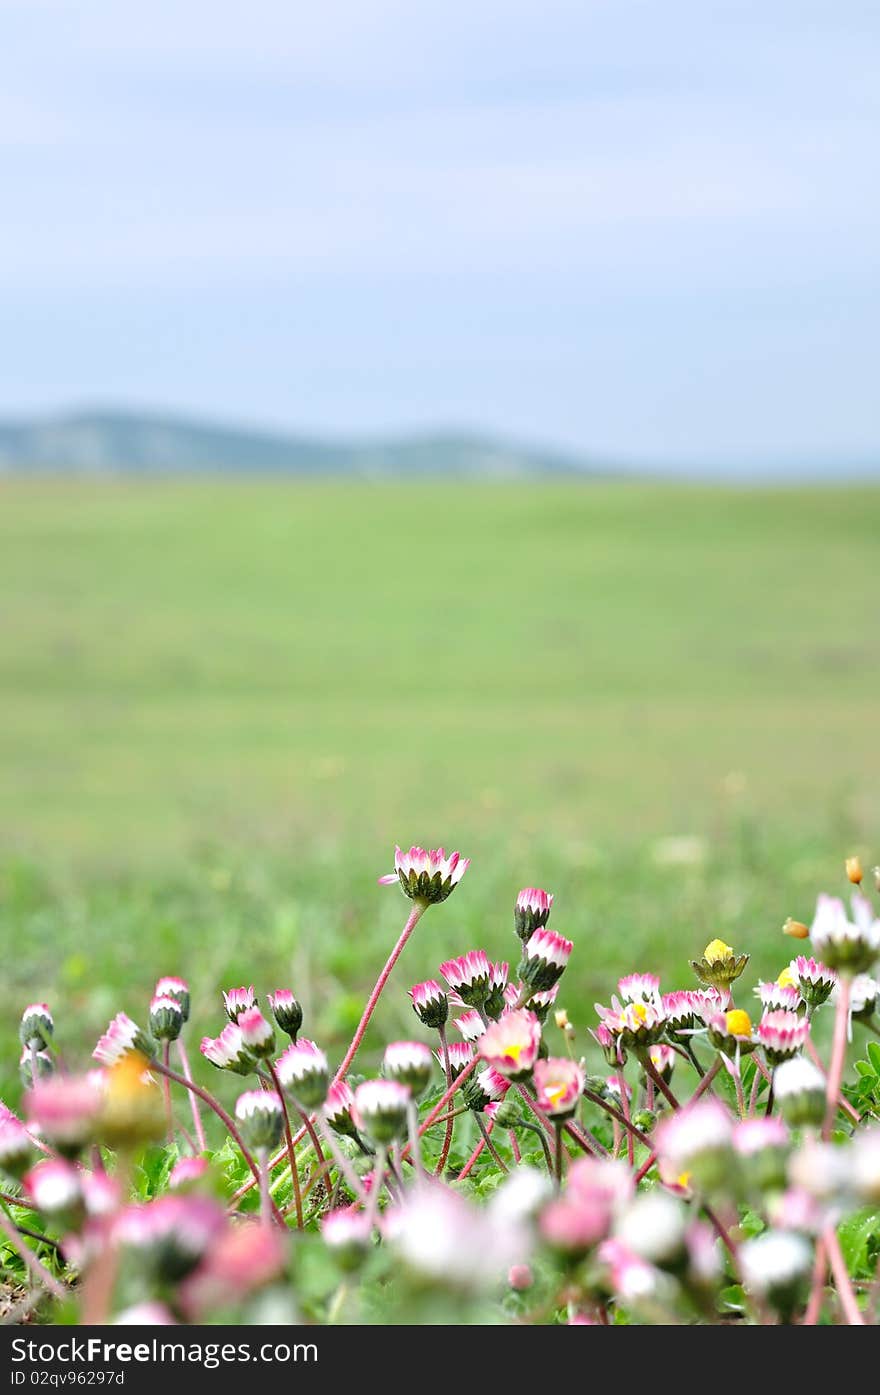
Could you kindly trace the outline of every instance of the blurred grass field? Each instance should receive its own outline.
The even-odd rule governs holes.
[[[443,954],[478,944],[512,957],[511,904],[520,885],[543,884],[558,893],[554,922],[577,941],[563,996],[575,1021],[592,1021],[591,1004],[626,967],[659,968],[684,984],[687,958],[716,933],[755,954],[755,971],[777,970],[788,948],[778,929],[787,913],[808,917],[817,889],[835,884],[845,851],[880,857],[877,729],[880,653],[877,613],[880,488],[760,490],[613,483],[419,484],[257,481],[7,481],[0,482],[0,839],[0,932],[7,971],[0,1092],[15,1096],[12,1044],[19,1006],[37,996],[56,1003],[61,1041],[74,1056],[119,1007],[139,1018],[158,972],[182,972],[195,985],[195,1031],[221,1026],[215,991],[234,980],[294,986],[307,1003],[309,1033],[340,1046],[406,910],[402,896],[375,886],[398,840],[462,847],[474,864],[454,899],[425,918],[394,979],[399,990],[434,971]],[[404,994],[389,993],[372,1040],[415,1027]]]

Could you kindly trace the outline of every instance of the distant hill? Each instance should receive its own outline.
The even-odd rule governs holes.
[[[0,420],[0,472],[126,473],[149,474],[200,472],[380,475],[411,476],[445,474],[458,476],[509,477],[548,474],[587,474],[600,472],[587,462],[549,450],[515,445],[489,436],[438,433],[372,440],[332,441],[249,430],[173,415],[122,411],[97,410],[19,420]]]

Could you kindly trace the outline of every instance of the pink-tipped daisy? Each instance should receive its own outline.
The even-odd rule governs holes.
[[[552,1057],[536,1062],[534,1069],[534,1082],[538,1107],[551,1118],[559,1120],[569,1117],[576,1111],[585,1083],[585,1074],[580,1064],[567,1058]]]
[[[504,961],[490,964],[489,989],[485,1000],[484,1009],[489,1018],[497,1019],[504,1010],[507,1003],[506,994],[508,986],[509,964]]]
[[[378,879],[380,885],[389,885],[398,882],[406,896],[425,905],[437,904],[445,900],[460,882],[469,865],[469,859],[463,859],[457,851],[447,857],[443,848],[426,850],[415,846],[405,852],[398,846],[395,850],[395,871]]]
[[[353,1091],[346,1081],[342,1080],[329,1087],[323,1108],[325,1120],[335,1132],[343,1136],[355,1137],[357,1133],[353,1118],[354,1100]]]
[[[523,957],[518,968],[519,977],[535,992],[546,991],[553,988],[565,969],[573,948],[572,942],[554,931],[545,927],[535,930],[524,947]]]
[[[431,979],[415,985],[410,991],[414,1011],[424,1026],[436,1029],[443,1027],[448,1019],[449,1003],[448,996],[436,980]]]
[[[482,950],[472,950],[461,956],[444,962],[440,966],[440,972],[449,986],[466,1006],[479,1007],[484,1004],[490,990],[491,969],[487,954]]]
[[[473,1059],[473,1050],[470,1044],[466,1042],[453,1042],[448,1044],[448,1050],[449,1066],[453,1079],[458,1077],[467,1067]],[[436,1051],[435,1056],[441,1066],[445,1067],[444,1057],[440,1051]]]
[[[803,1002],[798,988],[791,984],[781,984],[777,981],[760,981],[755,989],[755,993],[759,998],[764,1011],[782,1010],[796,1012],[803,1008]]]
[[[291,990],[287,989],[276,989],[274,993],[268,993],[267,998],[270,1009],[277,1025],[284,1032],[295,1042],[303,1021],[303,1009]]]
[[[768,1064],[774,1066],[798,1054],[804,1046],[810,1031],[810,1025],[807,1019],[795,1013],[779,1010],[766,1013],[758,1025],[756,1035],[758,1043],[762,1046]]]
[[[34,1150],[33,1142],[27,1130],[14,1114],[8,1112],[6,1116],[0,1120],[0,1173],[4,1173],[16,1180],[20,1179],[33,1158]]]
[[[104,1101],[104,1092],[87,1076],[55,1076],[38,1082],[28,1094],[26,1101],[28,1120],[34,1132],[64,1156],[73,1157],[92,1139]]]
[[[121,1011],[109,1024],[107,1030],[99,1040],[93,1052],[93,1058],[106,1066],[111,1066],[131,1052],[138,1052],[151,1060],[154,1054],[154,1045],[131,1018]]]
[[[221,1069],[229,1070],[237,1074],[244,1075],[251,1074],[255,1069],[255,1059],[245,1045],[240,1029],[235,1023],[229,1022],[215,1039],[205,1035],[200,1044],[200,1051],[210,1063]]]
[[[541,1026],[536,1016],[527,1010],[513,1010],[508,1012],[497,1022],[492,1024],[483,1034],[479,1043],[479,1053],[488,1065],[513,1081],[525,1080],[530,1074],[537,1060],[541,1042]]]
[[[182,1157],[174,1166],[169,1174],[168,1183],[169,1189],[173,1191],[185,1191],[197,1185],[209,1176],[210,1165],[207,1159],[203,1157]]]
[[[552,894],[538,888],[525,888],[518,893],[514,911],[515,930],[524,945],[535,930],[546,925],[549,918],[554,898]]]
[[[272,1026],[263,1015],[259,1008],[255,1006],[245,1010],[238,1015],[237,1025],[246,1048],[256,1058],[265,1058],[273,1054],[275,1046],[275,1033]]]
[[[650,1003],[658,1007],[662,1006],[659,977],[651,973],[633,973],[622,978],[618,982],[618,989],[623,1003],[638,1002]]]
[[[157,981],[154,993],[155,998],[169,997],[175,1000],[181,1008],[184,1022],[188,1020],[190,1013],[190,991],[188,983],[184,980],[176,976],[164,976]]]
[[[470,1043],[476,1043],[482,1036],[486,1029],[484,1022],[477,1009],[471,1009],[454,1020],[454,1024],[464,1041]]]
[[[821,962],[810,956],[797,956],[790,967],[797,978],[801,996],[808,1005],[814,1008],[824,1003],[830,996],[838,981],[837,973]]]
[[[19,1035],[22,1046],[28,1049],[40,1050],[50,1045],[54,1033],[54,1019],[47,1003],[33,1003],[24,1008],[20,1022]]]
[[[364,1130],[377,1144],[386,1145],[399,1138],[406,1128],[407,1111],[411,1096],[409,1088],[397,1081],[385,1079],[367,1080],[356,1088],[354,1100],[354,1117],[359,1128]]]
[[[223,992],[224,1003],[226,1012],[231,1022],[237,1022],[240,1014],[257,1005],[257,999],[254,986],[234,988]]]
[[[301,1038],[297,1043],[289,1045],[276,1062],[277,1074],[283,1088],[289,1092],[299,1104],[311,1109],[319,1106],[326,1098],[329,1082],[329,1066],[324,1052],[309,1039]]]
[[[149,1026],[151,1035],[157,1040],[168,1041],[177,1040],[185,1020],[182,1008],[178,1000],[168,995],[154,996],[150,1003],[149,1014]]]
[[[266,1153],[273,1150],[280,1141],[283,1127],[283,1112],[282,1103],[278,1095],[272,1091],[260,1089],[246,1091],[237,1098],[235,1112],[245,1143],[259,1153]]]
[[[81,1172],[68,1161],[58,1158],[38,1162],[24,1178],[22,1184],[24,1195],[33,1207],[47,1216],[69,1222],[72,1216],[80,1212],[83,1204]]]
[[[432,1052],[429,1046],[421,1042],[399,1041],[391,1043],[386,1047],[383,1058],[382,1073],[387,1079],[396,1081],[408,1087],[414,1097],[420,1096],[428,1086],[432,1074],[433,1062]]]
[[[468,1078],[463,1087],[463,1096],[468,1108],[476,1112],[480,1112],[490,1105],[500,1102],[509,1088],[510,1082],[494,1068],[488,1067],[481,1071],[476,1071]]]
[[[844,903],[838,898],[820,894],[811,930],[813,946],[824,963],[831,969],[850,976],[869,971],[880,953],[880,920],[875,919],[870,902],[861,893],[855,893],[852,898],[853,921],[848,919]]]

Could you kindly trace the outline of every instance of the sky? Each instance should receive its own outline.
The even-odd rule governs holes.
[[[530,0],[327,0],[321,7],[282,0],[155,0],[148,6],[108,0],[0,0],[0,413],[8,415],[99,404],[175,409],[253,425],[340,436],[454,427],[486,430],[595,457],[666,468],[789,467],[880,459],[876,364],[880,302],[880,6],[855,0]]]

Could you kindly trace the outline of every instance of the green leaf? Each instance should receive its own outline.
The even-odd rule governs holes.
[[[737,1311],[743,1311],[746,1307],[746,1300],[744,1290],[740,1284],[732,1284],[722,1289],[719,1295],[720,1306],[725,1309]]]
[[[855,1062],[855,1070],[861,1076],[876,1079],[877,1075],[872,1065],[866,1061],[860,1060]]]
[[[873,1066],[876,1073],[880,1076],[880,1043],[872,1041],[867,1044],[867,1054]]]
[[[838,1236],[847,1267],[852,1274],[857,1275],[873,1272],[874,1257],[880,1249],[880,1211],[873,1207],[863,1209],[846,1218],[838,1228]]]

